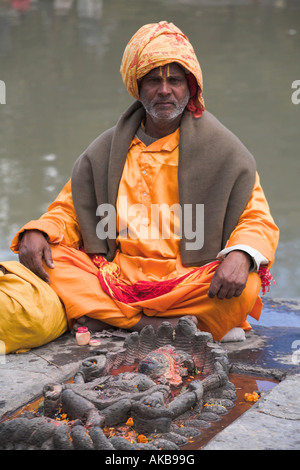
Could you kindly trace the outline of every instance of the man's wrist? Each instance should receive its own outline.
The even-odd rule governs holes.
[[[263,256],[260,252],[252,247],[249,246],[244,244],[238,244],[225,248],[218,253],[217,258],[218,259],[224,259],[230,252],[234,251],[238,251],[238,250],[248,254],[250,257],[252,261],[250,269],[250,272],[257,272],[259,269],[261,265],[268,265],[269,261],[268,259]]]
[[[19,242],[21,242],[25,234],[25,233],[30,232],[38,232],[43,235],[45,239],[49,242],[49,236],[44,232],[40,230],[36,229],[25,229],[24,231],[19,234]]]
[[[249,272],[253,269],[254,265],[254,263],[253,259],[250,254],[245,251],[238,249],[236,250],[232,250],[232,251],[228,253],[226,257],[232,256],[234,253],[238,253],[242,255],[242,256],[248,263],[248,268]]]

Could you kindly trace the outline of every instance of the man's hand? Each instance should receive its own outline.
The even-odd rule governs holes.
[[[208,291],[208,295],[211,299],[216,296],[220,299],[229,299],[233,297],[237,297],[241,295],[246,285],[251,264],[252,261],[249,255],[242,251],[236,250],[229,253],[217,269],[214,275]]]
[[[51,249],[49,244],[41,231],[37,230],[26,230],[20,243],[19,254],[19,258],[20,262],[49,284],[49,276],[45,270],[43,266],[43,260],[47,266],[53,270],[54,266],[51,253]]]

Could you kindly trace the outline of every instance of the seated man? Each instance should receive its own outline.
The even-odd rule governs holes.
[[[205,109],[202,93],[202,73],[193,49],[185,35],[174,24],[163,21],[157,24],[144,25],[132,38],[125,49],[120,70],[125,84],[135,101],[121,117],[115,127],[100,135],[76,161],[71,179],[48,210],[39,220],[29,222],[16,235],[10,248],[19,255],[21,263],[50,284],[63,303],[70,329],[84,324],[94,331],[110,326],[137,331],[149,323],[156,329],[165,319],[175,325],[179,317],[189,315],[202,331],[209,331],[218,342],[234,327],[249,328],[248,314],[259,320],[262,305],[259,295],[261,284],[273,262],[278,240],[278,229],[274,223],[260,183],[254,159],[241,142]]]

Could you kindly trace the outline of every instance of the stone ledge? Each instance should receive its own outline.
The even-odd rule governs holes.
[[[300,374],[298,374],[287,378],[273,388],[270,392],[266,392],[255,405],[215,437],[205,446],[203,450],[295,450],[300,449],[300,409],[299,398]]]

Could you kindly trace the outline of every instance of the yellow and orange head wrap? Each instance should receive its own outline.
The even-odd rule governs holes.
[[[145,25],[139,29],[126,46],[123,56],[120,70],[125,85],[128,91],[135,99],[139,100],[139,94],[138,81],[153,69],[170,63],[175,62],[182,66],[186,70],[190,93],[190,98],[187,108],[193,113],[194,117],[200,117],[205,108],[204,101],[202,96],[203,84],[202,72],[193,48],[187,37],[173,24],[166,21],[160,21],[162,22]]]

